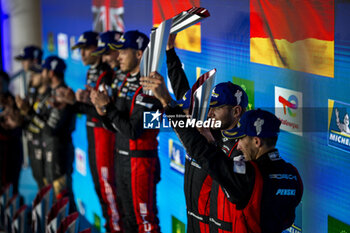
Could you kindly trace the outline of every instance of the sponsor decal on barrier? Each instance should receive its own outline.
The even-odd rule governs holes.
[[[280,119],[282,123],[280,129],[285,130],[294,134],[301,136],[303,135],[303,127],[302,122],[303,116],[302,107],[302,93],[292,90],[279,87],[275,86],[275,115]]]
[[[177,171],[182,174],[184,174],[185,166],[186,153],[185,150],[181,144],[176,142],[172,139],[169,139],[168,143],[169,147],[169,151],[170,167],[176,171]]]
[[[249,80],[236,77],[233,77],[233,83],[240,86],[247,94],[248,96],[248,103],[247,110],[251,110],[254,109],[254,102],[255,104],[254,95],[255,91],[254,86],[254,81]]]
[[[78,197],[77,202],[77,204],[79,212],[81,215],[85,216],[86,212],[86,210],[84,202],[80,199]]]
[[[348,104],[333,100],[328,100],[328,145],[347,152],[350,152],[350,135],[349,120],[350,104]]]
[[[58,56],[63,59],[67,59],[69,56],[68,38],[68,35],[63,33],[59,33],[57,36],[58,50]]]
[[[53,53],[55,50],[54,38],[54,34],[51,32],[49,32],[48,35],[48,39],[47,39],[48,41],[47,48],[49,52]]]
[[[100,216],[95,213],[93,213],[93,225],[97,230],[99,233],[101,230],[101,220]]]
[[[81,57],[79,49],[73,49],[75,50],[71,50],[71,58],[74,60],[80,61],[81,59]],[[75,36],[70,36],[70,43],[71,45],[75,45],[76,43],[76,41]]]
[[[77,148],[76,147],[75,152],[76,169],[81,175],[86,176],[87,172],[86,166],[87,162],[86,155],[85,151],[79,148]]]
[[[172,233],[184,233],[186,232],[185,227],[186,229],[186,225],[183,222],[176,218],[177,217],[172,216]]]
[[[350,225],[347,224],[331,216],[328,216],[328,233],[349,233],[350,231]]]

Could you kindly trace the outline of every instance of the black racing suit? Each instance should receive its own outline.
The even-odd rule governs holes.
[[[73,170],[72,164],[74,160],[74,147],[72,141],[71,135],[75,128],[75,115],[71,105],[67,105],[62,108],[52,107],[54,97],[56,94],[56,89],[60,87],[67,87],[62,81],[56,88],[52,89],[49,97],[42,107],[40,114],[34,113],[33,119],[41,130],[42,144],[42,150],[44,169],[44,184],[53,184],[54,191],[56,196],[61,194],[66,191],[70,199],[70,212],[75,209],[74,197],[73,196],[71,174]]]
[[[132,75],[128,74],[126,76],[118,72],[113,85],[112,84],[114,101],[106,106],[106,115],[104,118],[104,123],[112,125],[114,131],[116,131],[116,156],[115,163],[118,205],[121,207],[123,228],[125,232],[160,232],[156,203],[156,185],[160,179],[160,165],[157,150],[157,137],[159,130],[151,129],[143,130],[143,118],[144,112],[155,111],[161,109],[161,103],[154,97],[142,94],[142,90],[139,82],[140,74]]]
[[[43,178],[43,168],[37,169],[38,167],[37,163],[38,163],[39,158],[37,157],[40,157],[40,161],[42,161],[41,159],[42,155],[38,156],[38,153],[41,153],[36,149],[39,145],[41,151],[41,147],[39,141],[40,137],[38,137],[38,133],[36,133],[40,130],[36,127],[33,129],[29,129],[27,123],[24,128],[25,135],[27,144],[27,149],[28,153],[29,163],[31,167],[33,176],[38,186],[38,190],[44,187]],[[37,93],[37,89],[33,87],[29,87],[28,90],[28,101],[31,108],[34,108],[34,104],[38,105],[36,104],[39,100],[40,102],[41,94]],[[30,123],[30,118],[29,121]]]
[[[223,233],[227,232],[231,232],[233,228],[232,208],[235,208],[234,204],[229,201],[226,195],[225,191],[216,180],[212,180],[210,195],[209,200],[210,198],[209,223],[209,233],[215,233],[219,232]],[[216,143],[217,148],[222,150],[228,158],[233,159],[239,156],[243,153],[237,149],[239,138],[235,137],[229,133],[236,132],[237,128],[233,128],[233,129],[222,131],[215,135],[214,136]]]
[[[235,223],[232,232],[270,232],[268,233],[280,232],[292,225],[295,218],[295,210],[301,199],[303,191],[302,181],[296,168],[290,164],[285,162],[279,155],[277,150],[273,150],[263,155],[256,160],[247,162],[240,160],[231,160],[224,152],[213,145],[208,144],[206,139],[199,133],[197,129],[191,128],[184,129],[176,128],[175,131],[181,141],[186,149],[187,153],[200,164],[202,168],[208,172],[210,176],[220,184],[229,200],[236,205],[234,216]],[[183,113],[179,107],[172,108],[170,107],[166,109],[166,114],[175,116]],[[173,121],[181,119],[177,116]],[[260,183],[260,188],[256,185]]]
[[[33,98],[33,102],[31,111],[34,113],[27,115],[24,127],[26,130],[26,134],[28,142],[28,150],[31,168],[32,168],[32,174],[38,185],[39,190],[44,187],[44,177],[45,177],[43,157],[42,138],[42,131],[40,127],[41,125],[35,116],[43,116],[43,111],[46,107],[46,105],[51,95],[51,89],[49,88],[43,93],[36,93],[35,96],[30,97],[30,99]]]
[[[203,170],[197,162],[189,156],[186,156],[184,178],[184,191],[186,203],[187,215],[187,232],[196,233],[205,232],[209,232],[209,204],[210,192],[212,184],[212,180],[207,171]],[[186,76],[182,68],[181,62],[175,52],[175,49],[171,49],[166,52],[167,56],[167,62],[168,74],[175,96],[177,100],[181,99],[190,87]]]
[[[78,113],[82,113],[87,115],[86,127],[87,131],[89,164],[91,173],[95,187],[95,189],[102,207],[103,215],[106,220],[106,230],[109,232],[119,232],[121,229],[120,222],[120,215],[116,201],[116,188],[114,170],[114,157],[115,133],[103,127],[103,123],[99,119],[101,118],[92,104],[77,102],[73,105],[73,109]],[[105,86],[106,89],[110,89],[112,82],[114,71],[105,63],[100,62],[96,65],[90,67],[87,73],[87,83],[88,85],[100,90]]]
[[[5,129],[0,126],[0,193],[7,185],[12,184],[13,186],[13,190],[14,194],[18,193],[18,185],[20,172],[23,160],[22,142],[21,138],[22,130],[20,127],[13,129]],[[3,98],[11,98],[14,104],[14,97],[9,93],[0,94],[0,100]],[[0,121],[4,120],[2,111],[5,110],[0,102]],[[13,108],[17,108],[14,105]],[[7,203],[3,203],[4,205]]]

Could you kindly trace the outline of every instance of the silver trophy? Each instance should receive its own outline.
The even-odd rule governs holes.
[[[192,87],[191,92],[191,100],[190,104],[189,113],[190,114],[192,119],[196,119],[198,121],[205,121],[207,117],[207,113],[208,113],[211,94],[212,91],[214,87],[216,75],[216,69],[212,69],[198,78],[196,82]]]
[[[186,11],[184,11],[170,19],[164,21],[156,28],[152,29],[150,36],[150,41],[146,49],[144,50],[140,65],[140,72],[141,76],[148,76],[153,71],[157,71],[159,74],[164,59],[165,51],[169,36],[169,34],[173,33],[177,33],[197,23],[203,19],[210,16],[208,9],[198,7],[194,7]],[[151,91],[145,91],[144,94],[152,95]]]
[[[172,19],[164,21],[160,24],[158,28],[152,29],[150,36],[150,41],[142,56],[140,66],[140,72],[141,76],[148,76],[153,71],[160,72],[163,60],[168,39],[170,32],[170,28],[172,23]],[[145,91],[144,94],[152,95],[152,91]]]
[[[173,22],[171,28],[170,33],[177,33],[197,23],[203,19],[209,17],[210,15],[209,11],[207,9],[199,7],[194,7],[190,9],[179,14],[172,18]]]

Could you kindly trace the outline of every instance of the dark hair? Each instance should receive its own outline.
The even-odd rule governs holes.
[[[241,118],[243,115],[247,110],[247,108],[245,106],[244,109],[241,105],[242,110],[241,113]]]
[[[260,138],[263,143],[268,147],[275,147],[277,142],[278,136],[276,136],[274,137]]]
[[[53,71],[54,75],[62,80],[64,80],[64,72],[59,72]]]

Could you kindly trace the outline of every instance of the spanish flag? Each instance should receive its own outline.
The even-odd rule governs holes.
[[[251,26],[250,35],[250,58],[251,62],[259,63],[284,68],[300,71],[333,78],[334,76],[334,0],[250,0],[250,22]]]
[[[193,7],[200,7],[200,0],[184,0],[180,1],[176,0],[153,0],[153,24],[155,28],[163,21],[173,17],[178,14]],[[200,23],[192,26],[178,33],[178,35],[176,38],[175,45],[177,48],[191,51],[201,53],[201,32]]]

